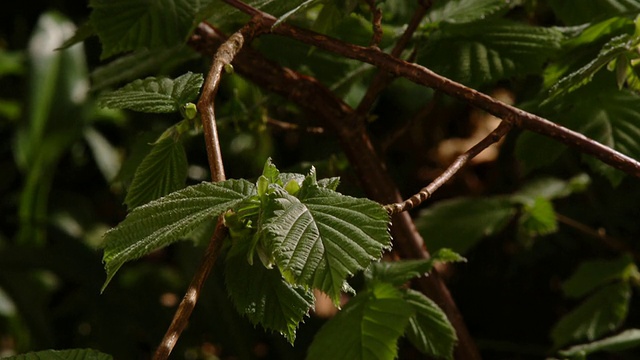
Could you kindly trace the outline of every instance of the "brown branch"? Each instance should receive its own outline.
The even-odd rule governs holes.
[[[382,13],[380,9],[375,5],[375,0],[365,0],[372,14],[372,24],[373,34],[372,39],[369,46],[379,48],[380,43],[382,39],[383,33],[381,21],[382,21]]]
[[[214,99],[218,89],[223,70],[241,49],[246,37],[253,37],[255,30],[254,22],[250,22],[221,45],[213,57],[213,61],[202,90],[201,96],[196,106],[201,116],[209,165],[213,182],[224,181],[226,178],[220,149],[215,116]],[[154,355],[153,360],[167,360],[182,332],[186,326],[199,297],[201,289],[218,257],[224,238],[228,235],[228,230],[224,224],[222,215],[218,218],[216,228],[205,252],[203,259],[174,315],[173,319]]]
[[[433,88],[453,97],[468,103],[508,122],[516,126],[532,131],[559,141],[582,152],[593,156],[613,167],[636,177],[640,177],[640,162],[581,134],[540,117],[494,99],[487,95],[444,77],[418,64],[410,63],[375,49],[351,44],[308,30],[283,23],[272,29],[272,33],[292,38],[345,57],[365,62],[397,76],[401,76],[418,84]],[[253,8],[251,14],[258,13],[264,26],[271,26],[275,21],[275,17]],[[238,3],[234,0],[224,0],[228,3]],[[245,3],[244,8],[249,7]]]
[[[370,111],[375,101],[379,95],[389,84],[394,79],[393,75],[385,71],[378,71],[378,72],[370,84],[365,94],[361,100],[357,108],[357,113],[363,115]],[[431,1],[427,1],[423,2],[419,2],[418,8],[414,13],[407,27],[396,43],[391,53],[391,56],[399,58],[403,50],[404,50],[416,31],[431,5]]]
[[[324,128],[320,127],[314,127],[310,126],[304,127],[297,124],[282,121],[271,118],[267,118],[266,123],[273,126],[283,130],[292,131],[301,131],[313,134],[321,134],[325,133]]]
[[[266,59],[260,53],[244,47],[234,60],[233,64],[237,72],[267,90],[281,95],[297,104],[311,114],[315,115],[331,130],[336,134],[346,155],[369,197],[374,200],[384,204],[403,201],[399,190],[386,170],[386,166],[376,153],[366,130],[355,121],[354,110],[333,94],[314,78],[300,74],[290,69],[284,68]],[[437,272],[433,272],[429,277],[422,277],[416,281],[421,289],[444,310],[456,331],[458,338],[456,353],[456,359],[480,359],[479,353],[447,288]],[[424,241],[416,230],[412,220],[407,212],[393,215],[391,230],[395,245],[401,255],[406,258],[427,258],[428,254],[424,247]],[[202,54],[211,55],[220,44],[225,41],[225,37],[210,25],[201,23],[188,43]]]
[[[497,142],[508,133],[512,125],[503,121],[488,135],[479,142],[464,153],[458,156],[455,160],[444,172],[428,185],[420,190],[419,192],[402,202],[385,205],[385,209],[391,214],[394,214],[410,210],[414,208],[431,197],[433,193],[446,183],[461,169],[472,159],[488,147]]]
[[[202,287],[218,257],[224,239],[228,233],[228,229],[224,225],[222,216],[220,216],[217,223],[216,228],[206,250],[201,263],[193,277],[185,294],[175,313],[172,321],[154,355],[153,360],[164,360],[168,358],[182,332],[186,328],[189,319],[199,297]]]

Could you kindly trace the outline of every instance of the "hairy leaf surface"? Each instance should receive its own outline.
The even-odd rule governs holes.
[[[260,324],[267,329],[280,332],[292,345],[295,339],[297,327],[314,303],[314,297],[311,291],[301,286],[291,284],[285,281],[277,268],[268,269],[259,262],[255,260],[251,266],[247,260],[246,255],[251,245],[249,241],[236,240],[226,258],[225,273],[227,288],[235,306],[241,314],[246,315],[253,324]]]
[[[104,251],[103,259],[107,273],[107,279],[103,288],[107,285],[119,268],[126,262],[143,256],[155,250],[168,245],[182,238],[200,225],[208,221],[216,221],[217,216],[229,209],[246,197],[255,194],[254,185],[244,180],[228,180],[220,183],[203,183],[180,190],[135,209],[116,227],[105,234],[103,247]]]
[[[412,306],[416,311],[415,315],[410,318],[406,331],[406,335],[413,345],[420,351],[425,354],[436,358],[453,359],[453,353],[454,347],[457,341],[455,330],[440,307],[421,293],[410,289],[405,291],[404,297],[408,304]]]
[[[137,169],[126,197],[125,202],[129,209],[137,207],[184,187],[187,174],[188,166],[186,154],[181,142],[171,138],[167,138],[162,141],[154,145],[151,151],[144,159]]]
[[[311,184],[305,184],[309,178],[303,184],[298,198],[282,192],[272,194],[266,207],[267,219],[261,234],[267,247],[274,254],[276,262],[286,278],[293,283],[316,287],[325,292],[338,304],[340,292],[347,277],[368,266],[370,262],[379,258],[383,249],[390,247],[390,239],[388,231],[388,215],[380,205],[367,199],[358,199],[342,195],[329,189],[317,186],[314,175]]]
[[[362,292],[355,297],[333,318],[324,325],[316,335],[308,351],[308,360],[324,359],[347,360],[383,360],[394,359],[397,355],[397,340],[404,332],[406,326],[415,310],[402,298],[403,294],[390,284],[377,283],[368,291]]]
[[[428,41],[418,54],[418,62],[439,73],[469,86],[476,87],[483,84],[494,82],[514,76],[520,76],[539,72],[546,61],[558,51],[562,38],[562,33],[555,29],[529,26],[513,22],[501,21],[461,24],[442,24],[439,29],[430,36]]]
[[[615,330],[620,326],[626,317],[629,309],[629,303],[631,295],[631,290],[630,285],[626,282],[621,282],[611,285],[605,286],[589,297],[575,309],[563,317],[552,329],[551,336],[555,345],[559,347],[575,341],[588,340],[594,340],[605,334]]]
[[[143,80],[136,80],[115,91],[104,94],[100,98],[100,106],[110,108],[129,109],[142,112],[159,113],[177,112],[182,105],[194,99],[198,94],[203,82],[203,78],[202,74],[196,74],[189,72],[175,79],[149,77]]]

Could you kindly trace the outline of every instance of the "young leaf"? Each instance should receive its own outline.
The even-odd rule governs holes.
[[[552,329],[551,336],[556,347],[560,347],[572,342],[584,340],[594,340],[601,336],[618,328],[627,316],[631,294],[631,289],[628,282],[619,282],[602,288],[588,298],[576,308],[562,318]]]
[[[368,266],[370,262],[380,258],[382,250],[390,247],[390,239],[388,231],[388,215],[380,205],[370,200],[349,197],[325,188],[309,184],[308,176],[298,194],[299,199],[283,191],[271,194],[265,207],[265,222],[260,232],[266,246],[274,256],[277,264],[286,279],[298,284],[315,287],[325,292],[338,304],[343,283],[347,277]]]
[[[428,16],[431,23],[441,22],[458,23],[466,23],[480,20],[484,20],[501,14],[505,12],[511,7],[517,5],[518,1],[490,0],[449,0],[451,1],[436,2],[433,7]]]
[[[562,286],[563,292],[568,296],[574,298],[578,298],[583,296],[597,288],[603,285],[616,280],[626,280],[630,276],[637,276],[638,270],[630,255],[625,255],[613,260],[603,260],[587,261],[582,263],[569,279],[564,282]]]
[[[418,230],[427,241],[428,248],[433,251],[443,248],[449,248],[455,252],[463,254],[484,237],[499,233],[513,217],[516,213],[515,207],[509,199],[495,197],[497,198],[461,198],[443,201],[436,204],[421,212],[416,221],[416,226]]]
[[[151,49],[174,46],[184,41],[200,19],[195,15],[206,6],[209,1],[183,0],[91,0],[89,4],[93,10],[90,16],[90,20],[98,35],[103,46],[102,59],[118,53],[146,48]]]
[[[391,285],[383,283],[376,283],[373,288],[359,294],[348,302],[344,309],[324,325],[316,335],[308,351],[307,360],[321,359],[344,360],[362,359],[381,360],[391,360],[397,357],[397,340],[403,334],[404,330],[415,310],[412,306],[408,306],[400,291]]]
[[[419,292],[409,289],[405,290],[404,297],[408,304],[414,308],[416,312],[410,319],[405,332],[408,338],[417,349],[426,355],[437,358],[453,359],[453,352],[457,339],[455,330],[447,318],[446,314],[431,300]]]
[[[523,204],[523,213],[519,219],[519,225],[521,230],[528,236],[537,236],[550,234],[556,232],[558,228],[557,221],[553,205],[550,201],[538,196],[532,203]]]
[[[187,174],[188,166],[185,150],[180,141],[176,141],[171,138],[167,138],[153,146],[152,150],[144,159],[137,169],[130,187],[126,196],[125,201],[129,209],[137,207],[184,187]]]
[[[4,360],[58,360],[62,359],[75,360],[111,360],[114,358],[111,356],[92,349],[69,349],[67,350],[47,350],[22,354],[8,357],[3,357]]]
[[[208,221],[216,221],[216,217],[247,197],[255,194],[255,188],[252,184],[244,180],[229,180],[219,183],[203,183],[180,190],[135,209],[116,227],[107,232],[104,237],[104,254],[103,258],[107,275],[103,290],[118,270],[125,262],[139,258],[155,250],[168,245],[180,239],[202,224]]]
[[[104,94],[100,97],[99,105],[103,107],[125,109],[129,109],[142,112],[159,113],[166,113],[179,111],[182,105],[194,99],[198,94],[203,82],[203,78],[202,74],[196,74],[189,72],[175,79],[149,77],[143,80],[136,80],[115,91]]]
[[[437,32],[433,33],[424,47],[419,50],[417,62],[441,74],[472,87],[494,82],[514,76],[520,76],[539,72],[545,62],[557,52],[563,37],[562,33],[552,28],[535,27],[513,22],[503,21],[494,21],[452,25],[442,24]]]
[[[551,200],[568,196],[575,193],[584,191],[588,186],[590,184],[591,180],[587,174],[581,173],[568,180],[564,180],[550,177],[540,178],[527,183],[512,196],[515,201],[523,203],[534,200],[539,197],[547,200]]]
[[[550,89],[549,94],[544,103],[550,102],[562,96],[572,92],[590,82],[595,74],[603,67],[620,56],[628,52],[632,51],[637,44],[638,39],[634,36],[629,34],[626,34],[615,37],[605,44],[597,57],[583,67],[563,78],[555,85]]]
[[[368,269],[366,274],[369,281],[375,281],[386,282],[396,286],[401,286],[405,283],[413,278],[425,275],[430,272],[436,262],[466,262],[466,259],[458,254],[448,249],[444,248],[434,252],[429,259],[423,260],[405,260],[389,262],[388,261],[373,263]]]
[[[261,324],[264,328],[279,332],[292,344],[295,339],[297,327],[314,303],[313,293],[301,286],[291,285],[283,279],[277,268],[268,269],[256,261],[252,266],[248,262],[246,256],[251,245],[250,239],[235,239],[226,259],[225,270],[225,276],[227,288],[235,306],[241,314],[246,315],[253,324]]]
[[[622,351],[640,346],[640,329],[629,329],[615,335],[596,341],[584,344],[573,346],[565,350],[560,351],[559,354],[564,357],[575,357],[582,358],[590,354],[603,351],[612,352]]]

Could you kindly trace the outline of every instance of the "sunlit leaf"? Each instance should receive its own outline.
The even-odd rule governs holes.
[[[180,141],[176,141],[171,138],[167,138],[162,141],[154,145],[151,151],[144,159],[136,171],[126,197],[125,202],[129,209],[137,207],[184,187],[187,174],[188,166],[185,150]]]
[[[390,360],[397,357],[397,340],[404,332],[410,318],[415,312],[413,307],[407,305],[402,293],[390,284],[378,283],[368,291],[360,293],[354,298],[333,318],[324,325],[316,335],[308,351],[307,360],[325,359],[346,360],[360,359],[383,360]]]
[[[407,337],[418,350],[425,354],[436,358],[453,359],[453,351],[457,341],[455,330],[449,321],[445,313],[431,300],[422,294],[409,288],[405,293],[404,297],[408,304],[412,306],[417,312],[410,319],[406,332]]]
[[[246,197],[255,194],[254,185],[244,180],[228,180],[220,183],[203,183],[180,190],[142,206],[136,208],[116,227],[105,234],[104,239],[104,254],[103,259],[107,273],[107,278],[103,290],[117,271],[125,262],[139,258],[151,252],[181,239],[202,224],[208,221],[216,221],[217,216],[229,209]]]
[[[343,195],[326,188],[319,187],[313,174],[305,178],[297,198],[281,191],[271,194],[265,209],[266,222],[261,230],[264,244],[274,256],[278,266],[288,280],[298,284],[316,287],[325,292],[338,304],[340,292],[347,277],[368,266],[370,262],[380,258],[382,250],[390,246],[390,239],[388,231],[388,215],[381,205],[366,199],[358,199]]]
[[[605,334],[615,330],[620,326],[626,317],[629,309],[629,302],[631,295],[631,290],[630,285],[626,282],[621,282],[603,287],[562,318],[554,327],[551,332],[551,336],[556,347],[560,347],[573,342],[587,340],[594,340]]]
[[[314,303],[314,297],[312,292],[304,287],[290,284],[283,279],[277,268],[268,269],[257,261],[250,265],[247,260],[246,255],[251,244],[243,239],[235,239],[227,256],[225,266],[225,275],[227,288],[235,306],[241,314],[246,316],[254,324],[261,324],[264,328],[279,332],[292,344],[295,340],[297,327]]]
[[[526,236],[536,236],[545,235],[556,232],[558,228],[558,225],[553,204],[548,200],[541,197],[536,197],[533,202],[525,203],[522,209],[523,213],[519,219],[519,226]]]
[[[186,103],[194,99],[198,94],[203,82],[203,78],[202,74],[196,74],[189,72],[175,79],[150,77],[143,80],[136,80],[117,90],[101,95],[99,104],[103,107],[122,109],[129,109],[142,112],[159,113],[177,112]]]

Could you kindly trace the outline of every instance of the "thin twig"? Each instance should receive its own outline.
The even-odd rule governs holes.
[[[418,64],[411,63],[382,52],[377,49],[350,44],[312,31],[295,27],[282,22],[280,25],[272,29],[272,33],[292,38],[345,57],[369,63],[394,75],[404,77],[413,82],[433,88],[453,97],[468,103],[518,127],[532,131],[559,141],[582,152],[593,156],[613,167],[636,177],[640,177],[640,162],[577,132],[564,127],[538,116],[504,103],[478,91],[444,77]],[[277,20],[272,16],[256,9],[251,9],[250,14],[259,14],[261,23],[266,26],[272,25]],[[238,3],[238,0],[223,0],[228,3]],[[248,5],[244,4],[239,10],[243,11]]]
[[[385,209],[391,214],[395,214],[413,209],[432,196],[434,192],[447,182],[472,159],[491,145],[497,142],[508,133],[512,125],[503,121],[488,135],[479,142],[464,153],[458,156],[452,164],[439,176],[431,183],[409,198],[399,203],[385,205]]]
[[[312,77],[300,74],[266,59],[259,53],[245,46],[234,60],[234,66],[237,72],[267,90],[279,94],[297,104],[310,114],[314,114],[331,130],[336,134],[346,155],[366,192],[371,199],[383,204],[402,201],[398,187],[386,170],[386,166],[375,150],[365,128],[359,125],[353,115],[355,111],[331,92],[322,84]],[[443,309],[456,331],[458,342],[455,352],[456,359],[481,359],[478,350],[451,295],[439,274],[435,271],[428,277],[422,277],[417,280],[420,289]],[[417,259],[428,258],[429,254],[425,249],[423,239],[416,230],[412,220],[407,212],[392,215],[391,232],[397,249],[404,258]],[[189,42],[191,46],[201,53],[210,55],[227,38],[209,24],[201,23]]]
[[[249,37],[253,36],[255,30],[254,23],[250,22],[239,31],[232,35],[227,41],[223,43],[213,57],[213,63],[205,81],[200,99],[197,106],[201,116],[205,139],[208,159],[213,183],[226,180],[219,142],[215,117],[214,100],[221,78],[223,70],[233,59],[243,46],[245,36]],[[154,355],[154,360],[167,360],[182,332],[186,328],[189,319],[199,297],[201,289],[218,257],[224,238],[228,235],[228,230],[224,224],[222,216],[217,219],[216,228],[206,250],[202,261],[193,277],[184,297],[179,306],[170,325]]]
[[[367,91],[361,100],[356,110],[358,114],[363,115],[369,112],[380,93],[387,87],[394,77],[389,73],[385,71],[378,71],[368,87]],[[416,31],[431,5],[431,1],[420,2],[405,30],[396,43],[391,53],[391,56],[398,58],[406,47]]]
[[[305,127],[298,124],[291,123],[278,120],[268,117],[266,119],[266,123],[273,126],[283,130],[292,131],[301,131],[313,134],[322,134],[326,131],[321,127],[317,127],[307,126]]]
[[[373,34],[372,39],[369,46],[379,48],[380,43],[382,39],[383,33],[381,21],[382,21],[382,13],[380,9],[375,4],[375,0],[365,0],[372,14],[372,24]]]
[[[172,321],[154,355],[153,360],[166,360],[169,356],[182,332],[186,327],[199,297],[202,287],[218,257],[224,239],[228,233],[228,229],[223,223],[222,216],[220,216],[213,235],[206,250],[201,263],[193,277],[189,286],[184,296],[175,313]]]

